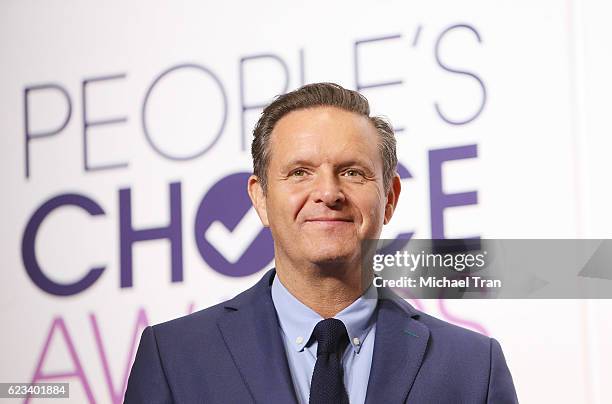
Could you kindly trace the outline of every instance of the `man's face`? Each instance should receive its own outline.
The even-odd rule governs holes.
[[[379,136],[374,126],[367,118],[354,113],[331,107],[318,107],[290,112],[277,122],[270,139],[271,157],[269,162],[267,196],[260,192],[258,197],[253,198],[253,188],[260,185],[252,178],[248,187],[264,225],[269,225],[274,239],[276,258],[288,259],[295,265],[310,263],[321,265],[338,264],[360,260],[361,240],[378,238],[384,222],[390,219],[399,193],[399,180],[395,179],[390,195],[385,195],[383,187],[383,166],[379,148]]]

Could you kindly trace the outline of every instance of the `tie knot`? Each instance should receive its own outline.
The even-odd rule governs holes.
[[[318,341],[317,355],[335,353],[342,353],[348,344],[348,334],[344,323],[340,320],[333,318],[329,318],[320,321],[315,327],[313,331],[313,337]]]

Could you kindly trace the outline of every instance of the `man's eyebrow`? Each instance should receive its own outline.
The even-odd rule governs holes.
[[[334,165],[335,169],[340,169],[352,166],[356,166],[361,167],[369,171],[375,170],[371,163],[366,160],[360,159],[352,159],[350,160],[343,161]],[[281,170],[285,170],[293,167],[297,167],[301,166],[310,167],[314,165],[312,161],[305,159],[299,158],[291,160],[281,166]]]
[[[281,166],[282,169],[286,169],[290,167],[301,166],[312,166],[313,164],[311,161],[304,159],[297,158],[289,161]]]
[[[360,166],[368,169],[372,169],[371,163],[370,163],[366,160],[357,159],[353,159],[340,163],[335,166],[341,168],[352,166]]]

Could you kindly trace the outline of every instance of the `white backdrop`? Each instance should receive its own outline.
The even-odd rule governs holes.
[[[411,2],[386,0],[377,2],[353,1],[162,2],[6,1],[0,5],[0,173],[2,182],[0,248],[3,262],[0,280],[1,345],[0,382],[70,381],[72,402],[120,402],[142,328],[223,301],[254,283],[273,264],[268,237],[247,204],[244,178],[250,170],[250,131],[262,108],[275,95],[309,82],[332,81],[364,92],[376,114],[388,115],[396,128],[403,189],[397,214],[383,232],[385,238],[413,232],[415,237],[556,238],[612,237],[610,172],[611,124],[608,115],[612,62],[610,8],[597,1],[449,1]],[[521,402],[612,403],[611,301],[588,300],[508,300],[504,301],[413,301],[414,306],[447,320],[495,337],[502,343]]]

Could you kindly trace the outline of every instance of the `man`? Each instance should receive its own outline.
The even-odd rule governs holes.
[[[401,188],[396,169],[397,161],[393,131],[385,120],[369,116],[369,104],[363,96],[332,83],[311,84],[281,96],[265,108],[255,129],[252,150],[255,174],[248,181],[248,192],[263,224],[270,227],[274,241],[275,267],[254,286],[233,299],[185,317],[145,329],[130,376],[125,403],[386,403],[517,403],[514,386],[499,344],[495,340],[444,322],[420,312],[399,298],[382,298],[382,293],[361,279],[362,240],[376,239],[394,214]]]

